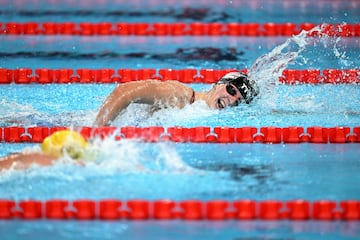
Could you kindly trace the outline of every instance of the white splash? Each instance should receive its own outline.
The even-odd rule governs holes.
[[[113,123],[113,125],[118,126],[137,126],[141,127],[150,126],[161,126],[165,127],[178,125],[182,126],[186,123],[195,122],[202,119],[209,117],[210,118],[218,114],[218,111],[215,111],[207,106],[205,102],[201,101],[197,101],[190,105],[186,105],[183,109],[175,108],[165,108],[152,112],[150,107],[144,104],[130,104],[128,108],[117,117]]]
[[[78,180],[82,181],[92,177],[110,177],[129,174],[164,175],[192,175],[194,174],[201,175],[204,171],[189,166],[182,158],[172,143],[163,143],[151,144],[142,142],[138,140],[126,140],[116,141],[112,138],[108,138],[103,140],[96,139],[91,142],[91,147],[92,156],[88,155],[84,160],[80,162],[69,158],[65,156],[55,161],[52,166],[42,167],[36,164],[27,169],[20,170],[12,168],[8,170],[0,171],[0,183],[9,182],[15,179],[25,179],[37,177],[59,179],[69,181],[73,181]],[[37,151],[39,147],[34,147],[23,151],[23,153]]]
[[[91,151],[95,156],[90,157],[89,161],[85,161],[87,166],[99,168],[103,171],[107,171],[109,173],[118,173],[123,172],[127,173],[132,172],[159,173],[165,173],[169,172],[174,173],[190,173],[196,171],[183,161],[172,143],[164,143],[151,144],[142,142],[138,140],[123,139],[120,141],[116,141],[112,136],[105,139],[94,139],[91,143]]]
[[[301,33],[289,39],[282,44],[276,47],[270,52],[266,54],[259,57],[253,64],[249,69],[248,73],[250,80],[256,82],[256,85],[259,89],[261,95],[261,99],[265,99],[269,100],[269,97],[273,96],[274,90],[275,85],[277,85],[279,81],[278,80],[282,73],[287,67],[287,66],[295,61],[310,42],[309,38],[307,37],[308,31],[302,31]]]

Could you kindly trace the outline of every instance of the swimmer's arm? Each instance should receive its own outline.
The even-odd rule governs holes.
[[[164,82],[153,80],[146,80],[144,81],[138,81],[119,84],[107,98],[101,107],[96,118],[95,123],[96,126],[103,126],[107,125],[117,117],[121,111],[125,109],[130,103],[134,102],[138,103],[155,104],[156,100],[165,104],[173,106],[183,107],[186,101],[190,102],[190,100],[193,94],[193,90],[185,85],[175,81],[168,81]],[[179,99],[179,101],[174,101],[174,99]]]
[[[39,153],[14,153],[16,154],[12,154],[5,157],[0,158],[0,170],[10,169],[13,165],[14,169],[24,169],[29,168],[32,164],[36,164],[42,166],[47,166],[52,165],[55,158],[50,156]]]

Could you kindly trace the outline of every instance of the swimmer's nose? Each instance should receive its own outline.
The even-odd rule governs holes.
[[[235,103],[239,101],[241,97],[240,97],[236,95],[234,96],[230,96],[228,99],[227,105],[230,106],[231,106]]]

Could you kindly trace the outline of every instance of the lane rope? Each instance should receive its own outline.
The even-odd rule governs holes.
[[[360,126],[354,127],[337,126],[335,127],[324,127],[316,126],[304,128],[299,126],[282,127],[275,127],[271,126],[258,128],[249,126],[235,128],[229,127],[206,127],[202,126],[189,128],[183,127],[170,127],[166,128],[157,126],[151,127],[138,127],[128,126],[126,127],[76,127],[72,128],[64,127],[6,127],[0,128],[0,142],[9,143],[40,143],[48,136],[57,131],[67,129],[72,129],[82,134],[85,139],[98,138],[104,139],[111,138],[115,140],[128,139],[136,139],[147,142],[155,142],[166,141],[188,143],[267,143],[273,144],[316,143],[320,144],[349,143],[360,143]]]
[[[270,22],[266,23],[240,23],[236,22],[230,23],[221,23],[217,22],[209,23],[196,22],[190,23],[179,22],[171,23],[165,23],[161,22],[155,23],[151,23],[139,22],[135,23],[119,22],[116,23],[106,22],[93,23],[89,22],[30,22],[2,22],[0,25],[0,34],[13,35],[80,35],[84,36],[113,35],[120,35],[124,36],[128,35],[147,36],[248,36],[252,37],[267,36],[271,37],[276,36],[291,36],[299,34],[303,30],[309,31],[318,25],[314,23],[274,23]],[[325,23],[321,24],[322,28],[321,32],[314,31],[308,35],[312,37],[322,35],[348,37],[360,37],[360,23],[349,23],[329,24]]]
[[[272,200],[257,201],[251,200],[239,200],[235,201],[217,200],[206,201],[196,200],[186,200],[182,201],[162,200],[149,201],[140,199],[124,201],[113,199],[91,200],[84,199],[71,201],[55,199],[46,201],[32,200],[16,201],[4,199],[0,199],[0,219],[7,220],[17,219],[28,220],[44,219],[53,220],[182,220],[187,221],[198,220],[216,220],[220,221],[229,220],[273,220],[277,221],[284,220],[312,220],[335,221],[339,220],[350,221],[360,221],[360,201],[354,200],[345,200],[338,202],[330,200],[319,200],[315,201],[299,200],[284,201]]]
[[[142,69],[112,69],[108,68],[100,69],[72,69],[66,68],[56,69],[40,68],[36,69],[26,68],[12,69],[4,68],[0,68],[0,84],[28,84],[32,83],[47,84],[56,83],[56,84],[79,83],[123,83],[133,81],[150,79],[167,80],[176,80],[185,83],[215,83],[224,75],[229,72],[239,70],[233,69],[154,69],[150,68]],[[346,69],[342,70],[338,69],[307,69],[303,70],[291,69],[283,70],[283,75],[279,77],[279,81],[284,84],[356,84],[360,83],[360,69]],[[247,69],[242,69],[241,72],[247,72]]]

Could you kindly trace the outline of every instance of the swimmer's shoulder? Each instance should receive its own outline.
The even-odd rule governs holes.
[[[136,88],[143,90],[145,95],[150,94],[156,95],[156,97],[160,97],[162,99],[173,97],[185,103],[192,103],[194,98],[195,93],[193,89],[187,85],[178,81],[174,80],[168,80],[164,81],[152,79],[146,79],[148,80],[130,82],[126,83],[130,89]]]
[[[145,79],[147,80],[136,81],[132,81],[118,84],[118,86],[125,86],[127,85],[132,87],[136,86],[147,85],[152,85],[166,87],[175,87],[181,90],[188,91],[193,91],[191,87],[187,86],[187,85],[176,80],[168,80],[164,81],[155,79]]]
[[[161,91],[169,93],[177,93],[181,95],[188,95],[191,97],[193,94],[194,90],[190,87],[185,84],[180,82],[176,80],[168,80],[164,81],[153,79],[150,79],[146,80],[133,82],[134,84],[139,85],[150,85],[149,87],[158,91]]]
[[[170,86],[169,87],[178,98],[182,98],[185,102],[193,103],[194,101],[195,96],[195,92],[192,88],[187,85],[175,80],[169,80],[162,83],[164,83]]]

